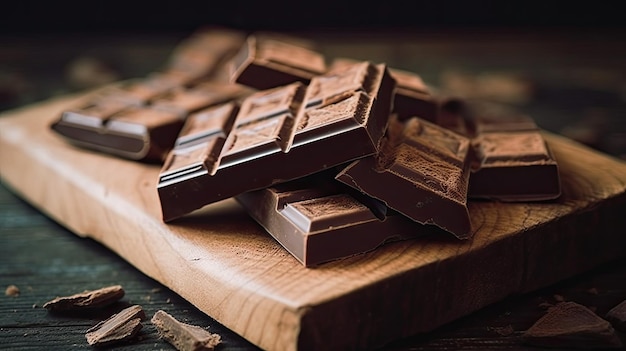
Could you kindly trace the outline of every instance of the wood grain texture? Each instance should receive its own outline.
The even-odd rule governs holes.
[[[558,136],[546,134],[561,168],[564,194],[558,202],[509,204],[484,201],[470,203],[474,239],[461,242],[452,237],[430,237],[390,244],[370,253],[307,269],[287,253],[231,199],[218,202],[171,224],[162,223],[156,188],[158,168],[71,147],[51,133],[47,126],[61,110],[85,95],[60,98],[10,112],[0,120],[0,176],[27,200],[78,235],[91,237],[111,249],[147,275],[159,281],[226,326],[262,348],[269,350],[373,348],[395,339],[432,329],[513,294],[534,290],[584,271],[626,254],[626,164]]]

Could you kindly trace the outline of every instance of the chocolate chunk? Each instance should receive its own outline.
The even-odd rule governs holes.
[[[529,345],[545,347],[576,348],[622,348],[622,342],[610,323],[598,316],[586,307],[574,302],[562,302],[549,309],[547,313],[528,329],[522,336],[522,340]]]
[[[426,234],[442,233],[435,227],[423,226],[388,208],[381,202],[358,193],[331,178],[334,172],[321,172],[307,177],[238,195],[236,199],[260,225],[290,253],[307,268],[331,261],[372,251],[387,242],[415,238]]]
[[[336,179],[362,192],[383,202],[388,206],[422,224],[434,224],[460,238],[469,238],[471,226],[467,204],[467,193],[469,177],[469,139],[422,119],[415,117],[403,123],[394,118],[390,119],[387,136],[380,151],[377,155],[356,160],[343,169],[336,177]]]
[[[561,192],[560,177],[557,162],[542,134],[541,130],[535,123],[533,119],[513,109],[500,104],[472,101],[462,101],[457,99],[444,102],[438,120],[439,124],[471,138],[473,162],[472,160],[468,194],[469,198],[484,198],[510,202],[551,200],[559,197]]]
[[[219,152],[211,140],[193,148],[175,148],[173,158],[190,160],[188,164],[181,162],[176,163],[176,170],[169,161],[161,173],[158,188],[164,220],[170,221],[205,205],[248,191],[259,189],[312,174],[346,162],[376,153],[385,130],[391,106],[393,83],[384,65],[374,65],[368,62],[361,62],[341,70],[334,71],[314,78],[308,88],[298,82],[276,88],[256,92],[244,99],[230,130],[224,130],[226,137]],[[193,152],[193,156],[182,153]],[[201,149],[207,146],[211,151]],[[189,137],[182,133],[181,138]]]
[[[412,117],[418,117],[434,123],[436,122],[439,112],[439,101],[432,93],[429,88],[418,74],[409,71],[393,68],[389,68],[389,73],[396,83],[396,88],[394,96],[392,112],[396,114],[399,120],[405,120]],[[359,61],[353,59],[340,57],[333,60],[328,70],[339,69],[347,65],[352,65]]]
[[[89,345],[100,347],[107,346],[129,341],[135,338],[143,326],[141,321],[145,319],[145,314],[141,306],[137,305],[133,305],[113,315],[105,320],[100,322],[86,331],[85,336]]]
[[[43,307],[51,311],[57,312],[68,311],[74,311],[87,309],[104,307],[116,302],[124,296],[125,292],[123,288],[119,285],[114,285],[112,286],[104,287],[99,289],[86,291],[68,296],[58,297],[45,303]]]
[[[622,302],[614,307],[606,314],[605,318],[610,322],[611,322],[615,329],[619,330],[626,333],[626,299]]]
[[[130,159],[151,162],[161,162],[171,149],[188,115],[198,110],[238,98],[250,93],[250,90],[240,85],[205,83],[188,89],[181,88],[164,92],[156,97],[142,90],[134,96],[149,100],[134,102],[118,98],[116,94],[99,97],[92,102],[80,108],[67,110],[50,126],[53,130],[75,145]]]
[[[390,68],[390,74],[396,81],[396,92],[394,100],[394,111],[400,120],[404,120],[413,117],[417,117],[431,122],[436,123],[439,108],[439,104],[437,100],[432,94],[420,76],[415,73],[403,70]]]
[[[250,35],[240,50],[230,62],[231,81],[252,87],[261,90],[269,89],[296,82],[307,84],[314,76],[322,74],[326,71],[325,57],[320,53],[302,46],[296,45],[291,42],[277,40],[269,36],[262,36]]]
[[[156,327],[160,337],[168,342],[180,351],[205,351],[212,350],[221,343],[221,335],[212,333],[201,327],[180,322],[166,312],[160,310],[155,313],[151,319],[152,324]]]

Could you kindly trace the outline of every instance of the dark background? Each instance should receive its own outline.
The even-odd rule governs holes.
[[[615,2],[505,1],[369,1],[365,2],[324,0],[320,1],[203,1],[139,2],[115,0],[111,1],[48,1],[38,3],[34,1],[14,1],[4,2],[0,11],[0,30],[6,33],[18,33],[80,31],[190,31],[200,25],[211,24],[251,30],[267,29],[272,30],[320,30],[349,29],[406,30],[513,27],[518,28],[602,28],[623,29],[623,15],[615,9]]]

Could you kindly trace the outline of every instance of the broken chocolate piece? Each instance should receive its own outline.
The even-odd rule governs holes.
[[[468,194],[469,198],[484,198],[510,202],[551,200],[559,197],[561,192],[560,179],[557,161],[551,151],[540,130],[531,118],[498,104],[470,102],[457,106],[457,113],[465,116],[459,117],[466,125],[472,139],[473,157]],[[455,116],[443,112],[440,116]]]
[[[229,84],[204,83],[189,89],[181,88],[164,92],[148,101],[138,102],[126,101],[106,95],[83,107],[64,111],[59,119],[51,125],[52,130],[64,137],[71,143],[84,148],[95,150],[129,159],[151,162],[162,162],[173,145],[188,114],[221,103],[237,99],[249,94],[250,90],[242,86]]]
[[[250,35],[240,50],[233,58],[230,63],[231,81],[261,90],[269,89],[297,82],[308,84],[313,77],[326,72],[326,64],[322,54],[305,47],[296,45],[291,42],[277,40],[269,36],[262,36]]]
[[[145,314],[141,306],[135,305],[127,308],[113,315],[105,320],[100,322],[86,331],[85,337],[90,345],[95,346],[102,346],[115,344],[123,342],[127,342],[135,338],[143,326],[141,321],[145,319]]]
[[[544,139],[538,130],[527,132],[494,132],[482,133],[471,141],[478,161],[473,165],[472,169],[469,192],[469,197],[497,199],[503,201],[535,201],[556,199],[560,194],[560,182],[557,163]]]
[[[239,194],[236,199],[260,225],[290,253],[306,267],[311,267],[327,262],[368,252],[386,243],[399,240],[413,239],[428,234],[440,234],[445,233],[435,226],[423,226],[388,208],[380,201],[367,197],[332,179],[334,171],[330,173],[322,172],[303,178],[259,190]]]
[[[431,92],[429,88],[418,74],[408,71],[389,67],[389,75],[394,79],[396,87],[393,103],[393,112],[399,120],[405,120],[412,117],[418,117],[426,120],[435,123],[437,119],[439,111],[439,102]],[[335,58],[329,67],[329,71],[335,70],[347,65],[351,65],[359,61],[348,58]]]
[[[125,293],[124,289],[119,285],[114,285],[94,290],[90,290],[68,296],[58,297],[45,303],[43,307],[53,312],[72,311],[104,307],[114,303],[121,299]]]
[[[405,120],[412,117],[417,117],[435,123],[437,119],[439,107],[438,101],[431,93],[429,89],[418,74],[403,70],[390,68],[390,74],[396,81],[396,92],[394,100],[394,111],[397,115],[399,120]]]
[[[221,343],[221,335],[212,333],[201,327],[180,322],[166,312],[159,310],[153,316],[151,320],[152,324],[156,327],[160,337],[168,342],[180,351],[207,351],[212,350]]]
[[[225,137],[221,150],[211,141],[192,148],[181,148],[177,146],[170,159],[189,160],[189,162],[166,162],[161,172],[158,187],[164,221],[169,221],[182,216],[205,205],[248,191],[259,189],[309,175],[377,152],[381,140],[387,124],[393,90],[393,82],[384,65],[374,65],[368,62],[361,62],[314,78],[308,88],[298,82],[276,88],[259,91],[245,98],[230,130],[223,130]],[[189,138],[184,132],[179,137]]]
[[[618,331],[626,332],[626,299],[622,302],[614,307],[606,314],[605,318],[610,322],[611,322],[615,329],[620,330]]]
[[[522,335],[522,339],[525,343],[536,346],[549,347],[574,348],[622,348],[621,340],[610,323],[598,316],[586,307],[574,302],[562,302],[549,309],[547,313],[534,324]]]
[[[422,224],[434,224],[462,239],[470,237],[471,224],[467,204],[467,193],[469,177],[469,139],[420,118],[415,117],[403,123],[394,118],[390,119],[387,136],[378,155],[355,160],[338,173],[336,179],[362,192],[383,202],[391,208]]]

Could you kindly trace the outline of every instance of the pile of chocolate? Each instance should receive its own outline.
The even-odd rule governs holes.
[[[383,64],[344,58],[328,59],[307,41],[266,33],[247,34],[222,28],[208,28],[196,32],[177,46],[163,70],[104,90],[85,105],[65,111],[50,127],[74,145],[137,161],[162,164],[157,186],[164,222],[170,222],[214,202],[234,197],[261,226],[306,267],[372,250],[383,243],[430,234],[451,234],[460,239],[470,238],[473,233],[467,201],[472,198],[505,201],[539,201],[555,199],[561,194],[557,163],[533,119],[491,104],[435,95],[416,73],[395,69]]]

